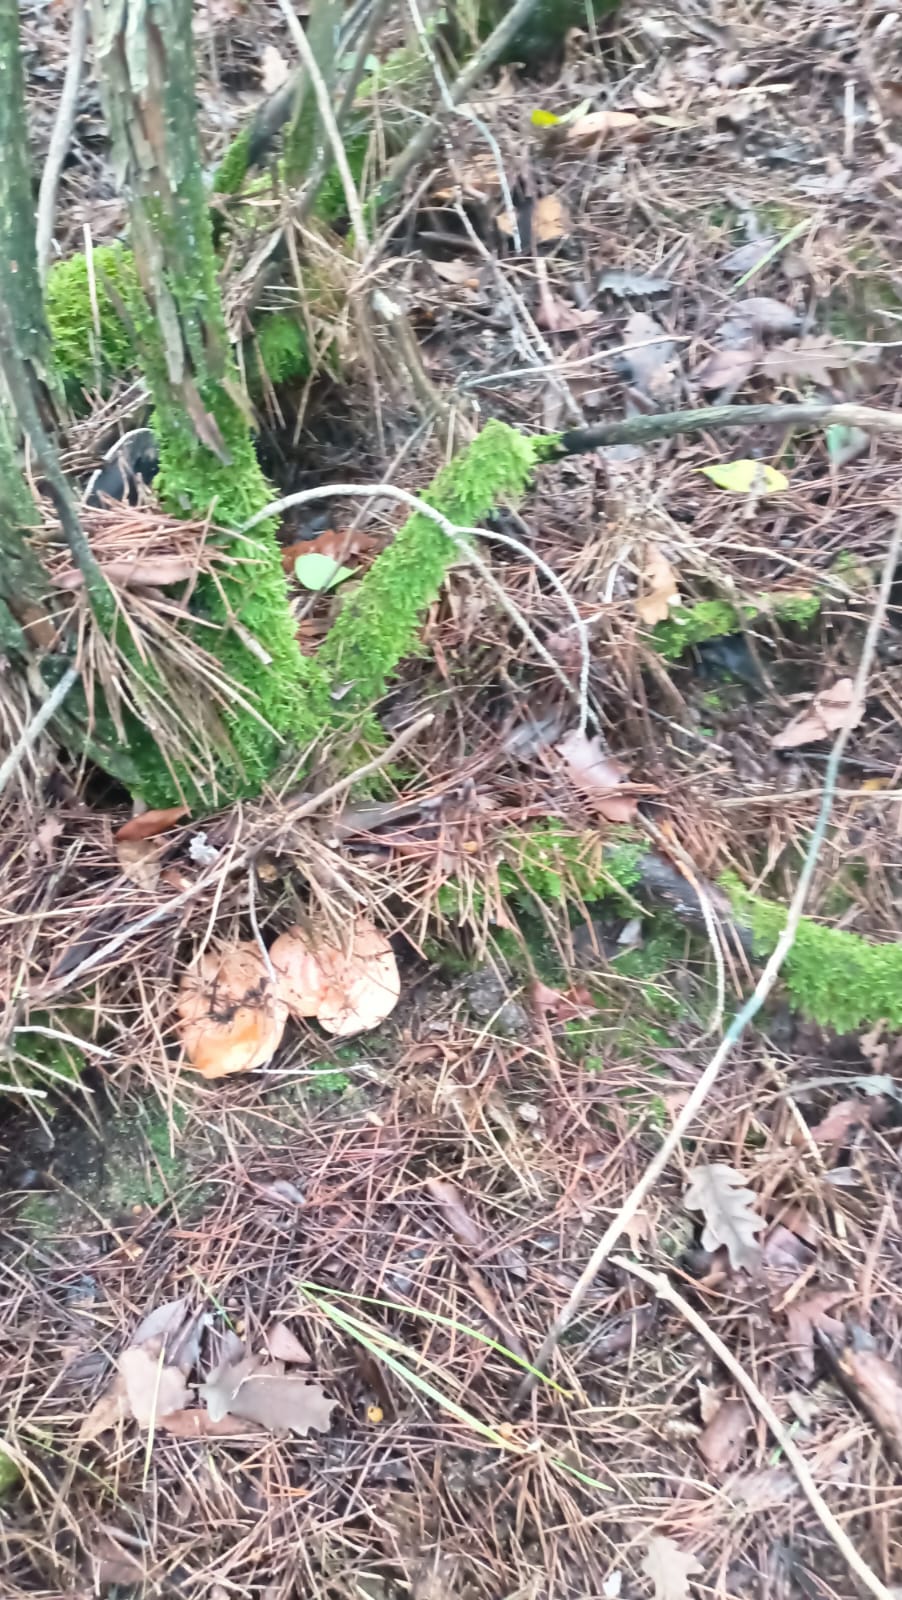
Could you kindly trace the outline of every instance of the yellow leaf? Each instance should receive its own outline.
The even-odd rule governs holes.
[[[561,117],[550,111],[544,110],[539,108],[532,111],[530,119],[533,125],[540,128],[557,126],[562,121]]]
[[[789,488],[789,480],[784,474],[764,463],[747,459],[733,462],[716,464],[697,469],[720,487],[737,494],[780,492]]]

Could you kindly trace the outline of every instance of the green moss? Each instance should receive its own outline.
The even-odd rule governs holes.
[[[577,900],[585,903],[609,897],[632,899],[629,892],[641,878],[641,862],[648,848],[626,829],[618,829],[603,837],[596,832],[576,833],[557,820],[532,826],[527,832],[511,835],[502,841],[503,859],[498,869],[499,885],[504,896],[522,896],[524,888],[544,904]]]
[[[692,606],[674,607],[669,618],[655,626],[651,636],[654,647],[665,659],[678,660],[690,647],[708,640],[733,634],[741,629],[742,623],[739,609],[727,601],[711,599],[699,602]],[[746,619],[751,620],[756,614],[755,606],[746,606]]]
[[[297,379],[309,376],[311,369],[310,352],[306,332],[297,316],[287,313],[274,313],[262,318],[253,341],[249,341],[246,367],[249,386],[254,393],[262,388],[260,365],[274,387]]]
[[[794,1006],[815,1021],[842,1034],[883,1019],[890,1028],[902,1028],[902,943],[876,944],[850,932],[826,927],[803,917],[781,975]],[[755,954],[763,959],[772,952],[786,921],[786,908],[753,895],[730,881],[726,882],[738,920],[752,930]]]
[[[273,769],[283,744],[297,731],[307,732],[302,684],[304,663],[297,643],[279,551],[269,522],[229,547],[242,563],[231,576],[200,579],[195,594],[195,609],[218,627],[216,632],[203,628],[199,638],[217,657],[226,675],[240,687],[249,709],[235,709],[223,714],[231,747],[220,751],[220,767],[215,779],[220,799],[256,794]],[[211,453],[175,411],[158,409],[153,423],[160,443],[160,468],[156,487],[163,504],[177,515],[205,515],[212,505],[217,525],[238,528],[271,500],[271,491],[260,468],[244,418],[230,399],[212,385],[202,397],[208,411],[214,416],[230,458],[227,465]],[[171,803],[175,796],[171,776],[156,764],[147,773],[141,794],[152,805]],[[180,773],[187,799],[208,802],[215,796],[200,793],[192,777]]]
[[[802,627],[809,627],[820,613],[822,603],[819,596],[799,593],[779,594],[764,593],[738,606],[722,599],[701,600],[693,605],[675,607],[669,618],[655,626],[650,637],[656,651],[668,660],[677,660],[691,647],[709,640],[734,634],[760,617],[771,617],[784,624]]]
[[[417,512],[404,524],[389,547],[378,558],[346,602],[318,654],[315,665],[333,690],[345,690],[343,705],[357,710],[375,705],[400,661],[411,652],[422,616],[437,594],[447,569],[459,554],[457,547],[432,520]],[[468,448],[441,472],[422,498],[457,526],[468,527],[483,521],[502,497],[518,497],[527,486],[535,461],[532,441],[500,422],[491,420]],[[318,708],[319,716],[328,711],[328,702]]]
[[[251,125],[249,124],[230,143],[220,163],[215,175],[213,187],[215,193],[225,195],[236,195],[241,188],[249,166],[249,156],[251,141]]]
[[[818,596],[807,594],[798,594],[781,597],[774,597],[770,609],[772,614],[778,621],[802,628],[810,627],[820,614],[822,603]]]
[[[351,1080],[345,1072],[324,1066],[312,1068],[314,1076],[303,1085],[308,1097],[316,1101],[328,1100],[345,1092],[351,1087]]]
[[[22,1478],[21,1469],[16,1461],[3,1447],[0,1442],[0,1499],[6,1498],[18,1485]]]
[[[98,246],[93,252],[93,267],[99,317],[100,338],[96,336],[90,293],[87,259],[82,253],[55,264],[48,274],[45,296],[55,364],[70,401],[77,401],[83,389],[105,389],[114,378],[133,369],[136,361],[133,332],[125,326],[106,288],[107,283],[128,309],[133,305],[138,294],[138,282],[132,253],[120,245]]]

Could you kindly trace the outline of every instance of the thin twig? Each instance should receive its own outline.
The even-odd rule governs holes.
[[[354,109],[357,93],[378,33],[393,0],[374,0],[363,34],[356,46],[354,60],[346,79],[340,100],[335,112],[335,123],[340,132]],[[315,158],[295,208],[295,221],[300,223],[306,220],[315,204],[328,163],[327,151],[321,150]],[[350,38],[345,43],[341,53],[342,59],[353,43]]]
[[[292,39],[312,84],[324,130],[331,146],[343,188],[349,216],[353,228],[355,252],[360,259],[368,248],[368,235],[361,204],[335,117],[329,92],[306,34],[288,0],[277,0]]]
[[[893,1600],[893,1592],[883,1584],[855,1547],[823,1499],[806,1460],[775,1412],[769,1401],[729,1349],[699,1313],[689,1304],[664,1275],[654,1274],[643,1266],[625,1257],[615,1257],[612,1264],[646,1283],[659,1299],[674,1306],[705,1343],[719,1362],[731,1375],[768,1426],[795,1474],[800,1486],[823,1527],[851,1570],[877,1600]]]
[[[372,485],[332,483],[294,493],[266,506],[238,530],[245,535],[262,521],[282,514],[286,510],[315,500],[342,497],[392,498],[400,502],[416,513],[432,520],[477,571],[538,656],[562,683],[570,696],[578,701],[580,730],[584,730],[590,717],[588,698],[590,655],[587,630],[571,595],[557,574],[527,546],[509,536],[477,528],[457,525],[424,500],[410,492],[389,484]],[[468,541],[472,537],[499,541],[514,548],[541,571],[564,600],[580,642],[581,658],[579,689],[575,691],[571,680],[535,634],[525,617],[513,603],[500,583]]]
[[[696,410],[640,416],[588,428],[567,430],[554,440],[553,458],[590,451],[603,446],[647,443],[681,434],[759,425],[791,426],[809,424],[857,427],[867,431],[902,434],[902,413],[848,403],[805,402],[797,404],[727,405]]]
[[[580,1310],[590,1287],[605,1261],[659,1179],[711,1091],[728,1056],[769,995],[794,942],[830,818],[842,756],[851,731],[850,722],[839,730],[829,756],[819,811],[782,933],[749,999],[733,1019],[721,1043],[690,1094],[666,1138],[599,1241],[563,1307],[548,1332],[534,1363],[537,1369],[543,1371],[562,1336]],[[902,551],[902,516],[899,512],[887,552],[880,587],[864,641],[852,695],[852,705],[864,702],[867,680],[886,613],[895,570]],[[521,1386],[517,1399],[525,1399],[536,1381],[528,1376]]]
[[[164,920],[196,898],[215,883],[221,871],[218,863],[201,876],[188,888],[121,930],[103,945],[88,955],[81,963],[55,982],[49,982],[31,996],[31,1000],[51,998],[72,987],[89,971],[93,970],[137,936]],[[376,773],[392,762],[434,719],[434,713],[428,712],[416,719],[373,759],[313,796],[301,800],[286,811],[283,822],[293,824],[319,811],[358,782]],[[260,845],[254,843],[231,857],[228,868],[232,871],[242,869],[253,859]]]
[[[74,666],[69,666],[43,702],[0,767],[0,796],[4,792],[25,756],[34,745],[80,677],[79,671]]]
[[[45,282],[50,262],[58,185],[75,126],[77,102],[87,53],[88,11],[86,0],[73,0],[68,58],[63,85],[40,185],[36,219],[36,248],[38,268],[41,282]]]

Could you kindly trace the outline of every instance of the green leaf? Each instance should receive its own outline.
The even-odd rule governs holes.
[[[295,576],[304,587],[313,592],[323,592],[329,590],[353,575],[357,569],[341,566],[332,558],[317,552],[311,552],[297,557],[294,568]]]
[[[789,479],[782,473],[766,464],[753,460],[741,460],[730,463],[715,464],[697,469],[718,486],[735,494],[747,494],[752,491],[771,493],[786,490],[789,486]]]

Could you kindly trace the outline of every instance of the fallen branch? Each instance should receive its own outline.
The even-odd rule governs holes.
[[[601,1268],[665,1170],[713,1088],[722,1067],[749,1024],[764,1004],[794,943],[829,822],[842,756],[852,728],[848,722],[838,733],[831,750],[824,781],[821,804],[783,930],[749,999],[734,1017],[719,1046],[692,1091],[655,1156],[628,1195],[594,1249],[560,1313],[550,1327],[533,1365],[536,1372],[541,1374],[567,1328],[580,1311],[589,1290]],[[902,550],[902,513],[898,514],[884,563],[879,592],[866,634],[853,689],[852,704],[864,703],[869,672],[875,655],[879,632],[885,619],[894,575]],[[527,1398],[537,1379],[529,1373],[519,1388],[518,1401]]]
[[[588,452],[601,447],[628,444],[645,444],[682,434],[762,425],[789,427],[814,424],[824,427],[833,425],[879,433],[902,434],[902,413],[848,403],[804,402],[795,404],[728,405],[634,417],[591,427],[568,430],[548,440],[548,459],[556,460],[568,455]]]
[[[893,1600],[893,1592],[884,1585],[858,1551],[827,1505],[816,1484],[807,1462],[789,1432],[784,1427],[768,1399],[709,1324],[684,1298],[664,1275],[653,1273],[643,1266],[625,1257],[615,1257],[612,1264],[647,1284],[659,1299],[674,1306],[705,1343],[720,1364],[729,1372],[768,1427],[793,1471],[804,1494],[828,1535],[852,1572],[877,1600]]]

